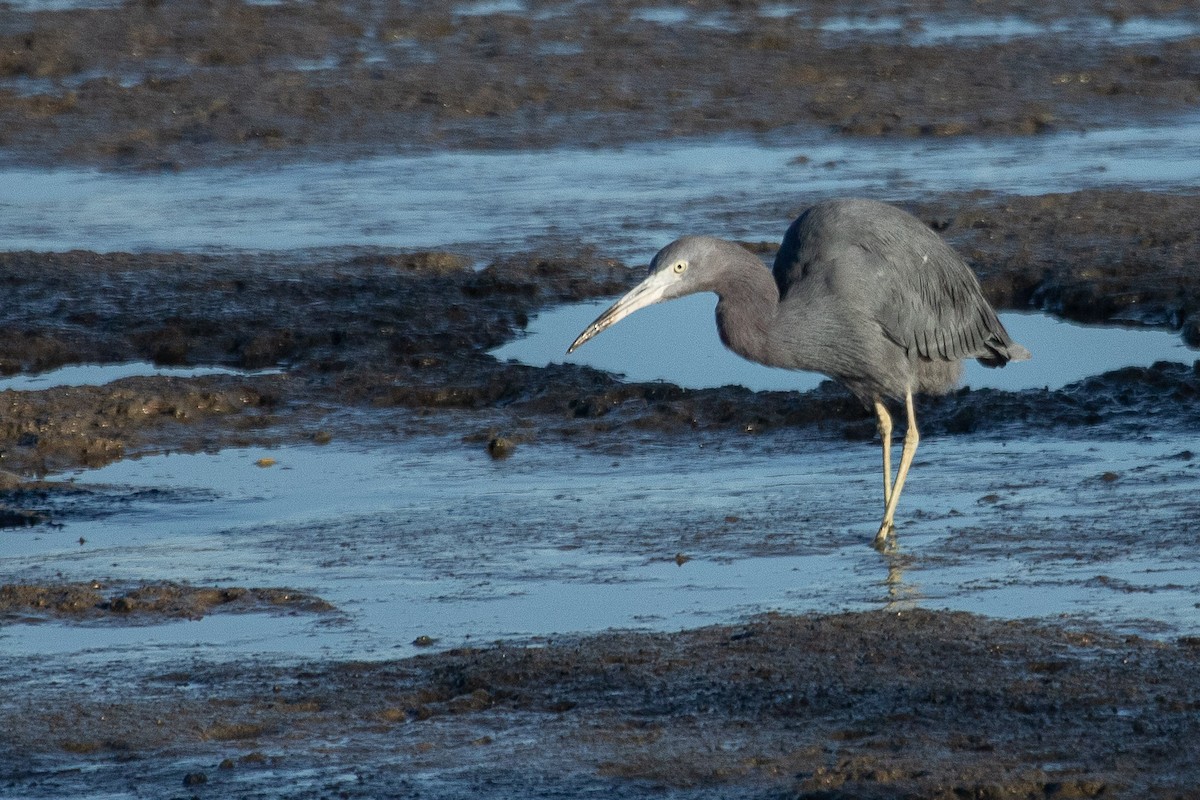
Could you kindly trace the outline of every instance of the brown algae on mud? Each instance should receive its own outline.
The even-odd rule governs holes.
[[[283,794],[295,798],[319,797],[352,764],[359,777],[341,795],[364,798],[405,789],[414,771],[438,774],[444,792],[468,791],[490,798],[528,791],[643,796],[650,786],[684,798],[733,791],[757,797],[1136,797],[1179,797],[1197,782],[1200,691],[1193,679],[1200,651],[1188,642],[1173,644],[1024,622],[1002,622],[967,614],[913,610],[808,616],[766,615],[742,623],[667,634],[620,633],[560,638],[533,647],[509,644],[443,651],[398,661],[306,664],[292,667],[255,663],[195,664],[167,674],[134,679],[138,692],[63,689],[52,709],[20,700],[0,706],[0,738],[7,751],[48,764],[85,765],[101,784],[117,769],[163,791],[199,768],[212,788],[268,788],[277,774],[306,764],[306,778]],[[295,738],[335,742],[316,765],[292,752]],[[187,765],[170,766],[164,755],[187,752]]]
[[[0,621],[25,623],[37,621],[98,621],[141,624],[152,624],[165,618],[198,619],[210,613],[243,613],[267,611],[316,613],[334,611],[333,607],[320,598],[291,589],[196,586],[167,582],[131,586],[120,583],[112,585],[96,581],[88,583],[31,584],[0,584]]]
[[[227,2],[217,14],[186,4],[119,4],[110,8],[25,12],[20,5],[7,11],[0,32],[0,127],[7,150],[27,158],[170,169],[239,158],[394,151],[398,148],[551,146],[565,142],[607,145],[729,131],[760,133],[807,125],[859,136],[1031,135],[1193,108],[1200,93],[1193,80],[1200,53],[1176,4],[1102,3],[1038,5],[1007,3],[954,16],[941,7],[910,7],[892,36],[823,28],[824,22],[846,16],[844,7],[823,2],[800,3],[778,15],[757,4],[731,9],[726,3],[697,3],[664,25],[659,2],[573,3],[569,13],[555,13],[536,4],[486,14],[355,2],[345,7]],[[911,35],[944,19],[965,28],[1029,16],[1066,23],[1059,33],[923,41]],[[1183,35],[1121,42],[1120,23],[1133,16],[1178,25]],[[1061,41],[1076,26],[1094,24],[1085,47]]]

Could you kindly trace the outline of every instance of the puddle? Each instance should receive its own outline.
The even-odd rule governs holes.
[[[0,390],[37,391],[63,386],[101,386],[123,378],[156,376],[188,378],[209,375],[235,375],[252,376],[275,374],[278,370],[249,371],[220,367],[167,367],[148,362],[129,362],[117,364],[88,364],[67,366],[41,373],[16,375],[0,379]]]
[[[967,188],[1034,194],[1108,185],[1166,190],[1200,183],[1200,116],[1161,125],[1034,137],[933,141],[854,139],[817,135],[760,141],[735,137],[687,140],[618,149],[567,149],[515,152],[458,152],[382,157],[348,162],[195,169],[181,173],[131,174],[84,169],[0,168],[0,249],[128,251],[149,250],[285,250],[348,246],[513,250],[534,247],[546,237],[565,237],[587,243],[603,242],[606,254],[641,262],[647,252],[685,232],[705,232],[730,238],[778,241],[797,206],[827,196],[864,194],[885,199]],[[763,180],[769,175],[788,175],[790,180]]]
[[[83,84],[96,79],[110,78],[125,89],[143,82],[149,74],[164,75],[181,70],[169,70],[148,69],[143,71],[112,70],[90,70],[63,78],[54,78],[23,76],[0,78],[0,89],[10,90],[21,96],[50,95],[58,95],[66,91],[78,90]]]
[[[0,533],[0,581],[170,580],[236,586],[288,586],[317,594],[340,608],[336,617],[236,615],[131,628],[14,623],[0,628],[0,645],[7,654],[68,656],[80,660],[272,657],[384,658],[416,652],[413,639],[431,635],[441,646],[617,628],[668,630],[733,620],[767,609],[831,611],[908,605],[966,609],[1003,617],[1072,615],[1111,625],[1180,632],[1200,632],[1200,557],[1186,533],[1194,518],[1193,492],[1200,464],[1172,455],[1200,449],[1198,434],[1110,443],[1061,439],[1029,441],[966,436],[924,440],[902,510],[901,555],[889,562],[867,546],[876,522],[877,452],[874,444],[770,436],[736,449],[713,442],[638,447],[616,456],[559,446],[525,446],[503,463],[459,442],[430,438],[369,449],[312,446],[149,457],[77,473],[71,479],[123,491],[169,488],[85,519],[62,516],[63,528]],[[264,470],[255,461],[268,454],[277,464]]]
[[[1024,37],[1050,37],[1085,42],[1124,45],[1181,39],[1200,34],[1200,24],[1195,19],[1183,17],[1167,18],[1133,17],[1118,22],[1100,17],[1077,17],[1044,22],[1017,16],[958,18],[939,18],[920,16],[905,17],[884,15],[860,16],[845,15],[824,18],[815,23],[822,31],[833,34],[852,34],[856,36],[894,36],[918,45],[932,46],[971,40],[1004,41]],[[799,8],[786,5],[769,6],[764,16],[785,17],[801,12]]]
[[[527,10],[526,3],[521,0],[479,0],[475,2],[463,3],[456,5],[454,13],[461,16],[482,16],[496,14],[524,14]]]
[[[661,7],[638,8],[630,14],[630,18],[662,25],[672,26],[684,24],[692,20],[693,12],[686,8]]]
[[[702,13],[693,9],[669,7],[651,7],[637,9],[631,13],[630,19],[671,27],[686,26],[730,30],[737,29],[739,18],[732,12],[720,12]]]
[[[825,377],[814,373],[789,371],[753,364],[727,350],[719,340],[714,319],[715,295],[699,295],[656,305],[637,312],[568,356],[566,346],[612,302],[598,301],[557,307],[539,315],[530,322],[525,336],[490,352],[495,357],[541,367],[551,363],[579,363],[625,376],[630,381],[667,381],[688,388],[711,388],[734,384],[756,391],[803,391],[815,388]],[[1036,388],[1056,389],[1087,377],[1127,366],[1148,366],[1159,360],[1191,363],[1200,357],[1200,352],[1186,347],[1177,334],[1149,329],[1078,325],[1038,313],[1007,313],[999,315],[1012,337],[1032,351],[1035,358],[1000,369],[989,369],[972,360],[965,365],[963,384],[976,388],[995,388],[1013,391]]]

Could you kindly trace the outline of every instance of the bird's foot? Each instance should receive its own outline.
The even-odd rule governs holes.
[[[878,551],[883,552],[895,548],[895,543],[896,539],[894,523],[890,520],[884,520],[873,542],[873,547]]]

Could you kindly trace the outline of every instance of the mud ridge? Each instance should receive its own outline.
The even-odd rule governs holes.
[[[132,586],[94,581],[89,583],[39,584],[0,584],[0,620],[28,622],[35,621],[103,622],[125,624],[152,624],[166,618],[198,619],[212,613],[275,611],[318,613],[334,610],[332,606],[319,598],[299,591],[283,588],[212,587],[166,582]]]

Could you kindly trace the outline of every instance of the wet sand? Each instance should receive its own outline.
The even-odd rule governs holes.
[[[846,614],[771,615],[682,633],[608,633],[511,642],[361,663],[334,658],[297,663],[204,660],[123,668],[22,658],[0,668],[0,789],[15,796],[526,796],[999,797],[1192,797],[1197,780],[1197,641],[1165,631],[1144,639],[1070,621],[1011,622],[967,614],[905,608]],[[849,136],[1031,135],[1161,117],[1195,106],[1200,36],[1073,47],[1041,36],[915,44],[905,38],[953,19],[937,4],[910,12],[900,33],[879,37],[812,31],[811,20],[837,16],[837,6],[812,5],[804,19],[752,14],[760,6],[688,5],[694,22],[715,13],[728,25],[660,23],[649,6],[579,3],[566,15],[535,2],[504,14],[468,15],[367,6],[129,3],[113,9],[1,15],[0,147],[9,162],[165,170],[261,159],[336,159],[409,150],[607,145],[713,132],[775,133],[813,124]],[[210,451],[249,444],[356,442],[437,434],[500,457],[550,442],[606,452],[644,446],[684,449],[704,435],[728,444],[796,433],[868,443],[875,428],[861,407],[836,387],[800,394],[629,383],[585,367],[503,365],[486,355],[551,304],[619,294],[641,273],[604,255],[604,243],[563,238],[534,253],[397,251],[372,248],[300,253],[0,252],[0,372],[36,372],[70,364],[136,361],[280,371],[276,373],[129,378],[107,385],[1,392],[0,452],[9,537],[102,507],[138,501],[40,479],[145,453]],[[1043,308],[1069,319],[1153,324],[1200,343],[1200,195],[1117,188],[1028,197],[968,192],[917,197],[904,204],[966,254],[998,308]],[[1056,390],[962,392],[922,403],[923,435],[949,441],[975,434],[1118,439],[1197,430],[1200,362],[1120,370]],[[10,579],[0,595],[0,625],[20,620],[77,630],[223,612],[333,614],[320,600],[283,587],[143,585],[106,590],[72,581]],[[1198,509],[1186,450],[1149,501],[1121,474],[1071,477],[1114,489],[1092,553],[1119,551],[1132,536],[1174,547]],[[1005,527],[934,555],[969,559],[971,546],[1038,554],[1088,533],[1000,512]],[[1173,18],[1174,8],[1011,4],[991,12],[1040,20]],[[777,504],[763,525],[787,527],[787,508]],[[601,517],[579,536],[608,535]],[[767,259],[775,243],[747,243]]]

